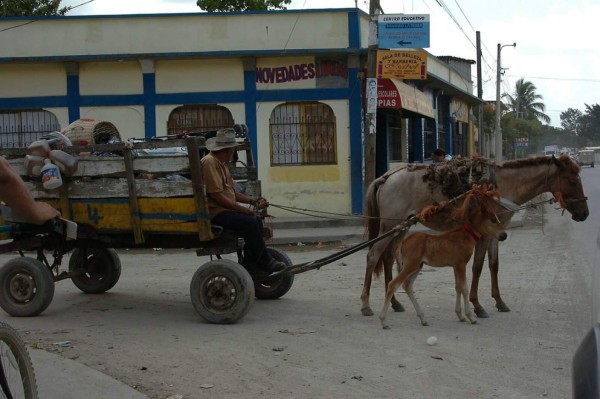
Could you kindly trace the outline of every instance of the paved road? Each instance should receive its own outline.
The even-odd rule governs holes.
[[[94,296],[82,294],[68,281],[58,282],[54,301],[41,317],[8,319],[30,344],[90,368],[100,376],[75,378],[68,383],[55,379],[55,390],[41,392],[44,398],[78,397],[76,381],[89,386],[105,374],[154,399],[175,398],[319,397],[380,398],[412,397],[456,399],[550,397],[570,397],[570,364],[573,352],[592,322],[590,270],[579,262],[589,262],[588,251],[579,251],[582,239],[594,241],[595,237],[580,237],[577,232],[584,227],[546,206],[544,217],[535,213],[524,218],[524,227],[509,230],[509,239],[501,245],[501,285],[503,297],[512,310],[509,314],[493,312],[493,302],[489,296],[489,273],[485,270],[479,295],[492,316],[473,325],[458,322],[454,313],[454,287],[451,269],[424,269],[414,287],[431,326],[422,327],[405,295],[399,294],[408,311],[387,315],[392,330],[381,330],[377,317],[363,317],[360,313],[360,294],[364,272],[364,250],[316,271],[298,275],[290,292],[277,301],[255,301],[248,315],[236,325],[211,325],[203,322],[190,305],[189,284],[193,272],[207,258],[198,258],[190,251],[120,251],[123,268],[121,280],[109,293]],[[325,256],[340,248],[284,247],[295,264]],[[383,298],[382,281],[375,281],[371,304],[377,312]],[[133,397],[110,391],[123,388],[99,382],[104,397]],[[38,374],[47,376],[50,371],[38,363]],[[425,343],[431,335],[439,339],[434,347]],[[10,257],[3,254],[0,264]]]

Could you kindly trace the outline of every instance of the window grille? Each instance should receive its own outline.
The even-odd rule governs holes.
[[[337,158],[336,149],[337,145],[336,134],[336,124],[334,112],[328,105],[316,102],[309,102],[305,103],[287,103],[277,106],[273,111],[270,118],[271,154],[271,165],[299,165],[322,164],[336,164]]]
[[[29,109],[25,110],[0,110],[0,148],[22,148],[26,147],[33,142],[52,132],[61,130],[60,125],[55,115],[51,112],[40,109]]]
[[[170,115],[167,124],[167,131],[168,135],[176,135],[197,132],[207,131],[233,127],[234,121],[230,111],[225,107],[214,104],[195,104],[193,105],[184,105],[173,110]]]

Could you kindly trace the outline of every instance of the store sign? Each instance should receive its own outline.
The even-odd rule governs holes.
[[[423,80],[427,78],[427,52],[423,50],[377,50],[377,78],[419,79]]]
[[[429,14],[403,14],[395,15],[383,14],[378,16],[378,44],[379,48],[395,49],[404,48],[426,48],[430,47],[430,18]]]
[[[347,87],[348,71],[346,63],[341,60],[329,58],[314,57],[316,58],[283,64],[257,65],[256,72],[256,82],[257,86],[266,85],[288,85],[296,83],[300,84],[312,83],[316,87]]]

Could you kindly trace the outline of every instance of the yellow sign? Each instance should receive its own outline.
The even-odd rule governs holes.
[[[377,50],[377,78],[421,79],[427,79],[427,52],[423,50]]]

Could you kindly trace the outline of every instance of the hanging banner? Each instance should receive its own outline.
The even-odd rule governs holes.
[[[377,50],[377,78],[419,79],[423,80],[427,78],[427,52],[423,50]]]

